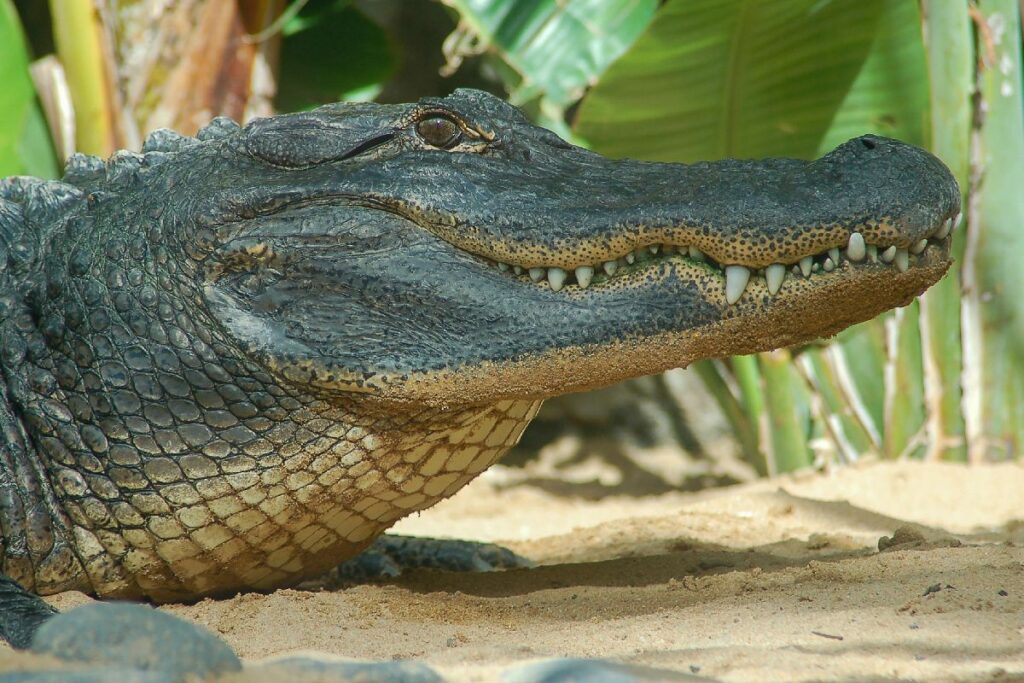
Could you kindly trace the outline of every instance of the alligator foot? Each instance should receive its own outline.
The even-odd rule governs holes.
[[[35,633],[44,622],[59,612],[37,596],[25,590],[14,580],[0,572],[0,639],[7,641],[15,648],[22,649],[28,648]]]
[[[392,535],[383,535],[358,556],[341,564],[329,573],[327,580],[339,583],[350,583],[376,579],[397,577],[407,570],[425,568],[462,572],[482,572],[532,566],[529,560],[495,544],[466,541],[412,537]]]

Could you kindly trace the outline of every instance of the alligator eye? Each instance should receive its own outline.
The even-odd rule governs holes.
[[[449,149],[457,144],[461,137],[461,130],[457,123],[446,117],[440,116],[434,116],[419,121],[416,126],[417,133],[423,140],[432,146],[444,149]]]

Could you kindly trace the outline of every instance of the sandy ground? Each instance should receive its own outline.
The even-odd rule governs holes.
[[[723,681],[914,680],[1024,680],[1024,466],[966,467],[940,464],[880,463],[847,468],[835,473],[780,478],[699,493],[645,497],[617,495],[594,501],[565,498],[531,485],[511,485],[500,469],[488,473],[448,501],[398,525],[401,533],[497,541],[538,562],[536,568],[476,575],[419,571],[386,585],[365,585],[334,592],[284,591],[162,608],[205,625],[251,660],[310,650],[357,659],[411,658],[424,661],[452,680],[492,680],[510,666],[549,657],[602,657],[692,673]],[[64,609],[88,599],[78,593],[53,597],[55,605]]]

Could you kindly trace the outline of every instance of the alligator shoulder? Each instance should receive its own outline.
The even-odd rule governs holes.
[[[949,266],[949,231],[959,208],[959,190],[946,168],[925,151],[891,140],[864,135],[813,162],[783,159],[674,165],[605,159],[531,125],[516,109],[482,92],[460,91],[449,97],[405,105],[343,104],[236,125],[220,118],[192,140],[163,130],[149,137],[142,154],[119,153],[107,161],[77,156],[60,183],[17,179],[0,183],[0,423],[4,447],[0,464],[0,561],[3,571],[37,593],[76,588],[99,595],[171,600],[293,584],[356,554],[396,520],[454,493],[513,446],[545,397],[596,387],[713,357],[775,348],[825,336],[908,301],[939,279]]]

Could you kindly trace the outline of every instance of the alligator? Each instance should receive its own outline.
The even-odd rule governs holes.
[[[80,590],[100,597],[176,601],[294,585],[360,553],[397,520],[454,494],[515,444],[544,399],[719,357],[805,343],[908,303],[945,274],[961,198],[956,182],[939,160],[914,146],[872,135],[855,138],[818,159],[725,160],[687,165],[609,159],[566,142],[493,95],[462,89],[449,96],[400,105],[340,104],[238,124],[219,117],[192,138],[161,129],[148,136],[141,153],[120,151],[107,160],[75,154],[60,182],[18,177],[0,182],[0,560],[6,595]]]

